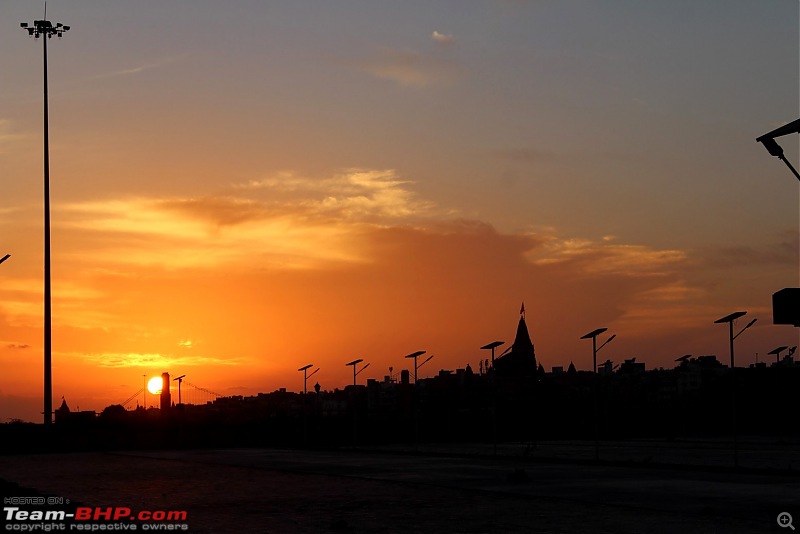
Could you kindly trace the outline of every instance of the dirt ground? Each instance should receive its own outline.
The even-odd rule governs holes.
[[[122,506],[137,510],[186,510],[190,532],[258,532],[281,533],[349,532],[524,533],[755,532],[784,531],[777,526],[775,510],[737,517],[716,501],[688,504],[678,501],[664,504],[636,495],[662,490],[665,483],[673,484],[675,491],[694,490],[699,496],[705,488],[731,488],[731,500],[741,493],[742,502],[776,482],[759,478],[716,482],[688,477],[654,480],[650,471],[603,471],[589,479],[581,478],[582,467],[533,463],[520,468],[513,464],[423,456],[368,455],[289,451],[227,450],[137,453],[82,453],[0,457],[0,478],[90,506]],[[776,480],[787,487],[779,489],[800,497],[798,480]],[[795,513],[800,516],[800,500],[795,499]],[[605,503],[602,488],[608,488]]]

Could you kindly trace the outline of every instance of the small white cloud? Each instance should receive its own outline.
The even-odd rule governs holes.
[[[444,45],[451,44],[455,42],[455,38],[452,34],[448,34],[442,33],[438,31],[433,31],[432,35],[432,39],[439,44]]]

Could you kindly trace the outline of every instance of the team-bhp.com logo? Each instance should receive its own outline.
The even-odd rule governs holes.
[[[63,510],[24,510],[16,506],[3,506],[6,523],[6,530],[26,532],[40,531],[44,532],[64,530],[88,530],[92,531],[107,530],[164,530],[169,531],[188,530],[188,525],[180,522],[187,520],[187,511],[144,510],[136,512],[127,507],[76,507],[74,513]]]

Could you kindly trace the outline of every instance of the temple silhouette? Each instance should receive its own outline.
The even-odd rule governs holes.
[[[537,371],[537,366],[534,345],[531,339],[525,319],[524,302],[520,311],[520,318],[518,324],[514,341],[509,352],[496,359],[494,363],[494,372],[500,377],[533,377]]]

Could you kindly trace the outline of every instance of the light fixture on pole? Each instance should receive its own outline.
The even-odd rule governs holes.
[[[800,119],[799,119],[769,132],[757,138],[756,141],[762,143],[770,155],[777,157],[784,162],[797,179],[800,180],[800,175],[798,172],[785,157],[783,149],[775,140],[774,138],[793,133],[800,133]]]
[[[358,410],[357,403],[357,393],[355,389],[357,377],[358,374],[369,366],[369,362],[357,371],[357,365],[363,361],[363,359],[356,359],[346,364],[346,366],[353,366],[353,384],[354,388],[351,393],[353,417],[353,446],[357,448],[357,414]]]
[[[740,331],[734,335],[734,324],[737,319],[747,314],[747,311],[737,311],[719,319],[713,322],[716,324],[728,323],[729,327],[730,366],[731,380],[731,402],[732,424],[734,451],[734,467],[738,467],[738,436],[737,425],[736,402],[735,362],[734,353],[734,340],[742,333],[753,325],[756,321],[756,318],[751,321]]]
[[[780,346],[767,353],[767,354],[776,356],[776,364],[780,362],[780,353],[788,348],[788,346]]]
[[[181,386],[183,379],[186,375],[185,374],[180,376],[173,379],[173,381],[178,381],[179,397],[179,405],[182,404],[181,395]]]
[[[595,453],[595,460],[599,460],[599,443],[598,420],[597,386],[597,369],[596,360],[597,352],[614,339],[617,335],[613,335],[606,340],[600,347],[597,347],[596,340],[597,336],[608,330],[605,328],[599,328],[584,335],[579,339],[592,339],[593,365],[593,394],[594,416]]]
[[[298,369],[298,371],[302,371],[304,376],[303,400],[302,404],[303,418],[303,446],[306,447],[307,445],[307,411],[306,407],[307,387],[307,379],[312,376],[318,372],[320,368],[315,369],[311,374],[308,374],[308,369],[312,367],[315,364],[309,364]]]
[[[505,343],[502,341],[495,341],[483,346],[479,348],[482,350],[491,350],[491,357],[492,367],[494,367],[495,355],[495,348]]]
[[[19,24],[32,37],[36,39],[43,36],[43,68],[44,106],[43,110],[44,144],[44,425],[52,424],[52,378],[51,297],[50,246],[50,191],[49,168],[49,119],[48,96],[48,65],[47,42],[52,36],[57,35],[60,39],[71,27],[58,23],[54,26],[49,20],[35,20],[32,26],[25,22]]]
[[[413,358],[414,362],[414,382],[416,385],[417,381],[417,369],[418,371],[417,359],[420,355],[425,354],[426,350],[420,350],[406,356],[404,357],[407,358]]]
[[[304,390],[303,388],[304,396],[307,392],[307,379],[318,371],[320,371],[318,367],[310,376],[308,373],[308,369],[312,367],[313,367],[314,364],[309,364],[307,365],[302,367],[297,370],[299,371],[303,371],[304,377]]]
[[[7,254],[1,258],[0,259],[0,263],[2,263],[7,260],[10,256],[10,254]]]
[[[355,386],[357,385],[356,380],[357,375],[367,368],[371,364],[369,363],[365,364],[360,370],[356,371],[357,364],[363,362],[363,359],[357,359],[346,364],[346,366],[353,366],[353,385]]]
[[[491,350],[491,359],[493,372],[490,378],[492,398],[492,429],[493,453],[496,457],[497,451],[497,433],[496,426],[497,428],[496,415],[496,385],[494,373],[495,348],[505,343],[503,341],[494,341],[479,348],[482,350]]]

